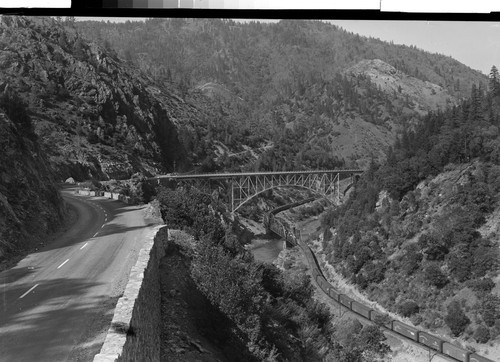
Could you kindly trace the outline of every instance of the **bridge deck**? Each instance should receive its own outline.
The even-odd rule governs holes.
[[[299,171],[291,171],[269,172],[257,172],[235,173],[217,173],[195,174],[174,174],[158,175],[152,179],[226,179],[243,177],[260,176],[270,176],[289,175],[312,174],[323,174],[327,173],[336,174],[361,174],[365,171],[361,169],[342,169],[340,170],[321,170]]]

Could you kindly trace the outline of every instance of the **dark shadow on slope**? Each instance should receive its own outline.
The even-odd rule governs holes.
[[[2,272],[0,272],[0,284],[3,285],[12,283],[30,274],[35,272],[38,268],[30,267],[24,267],[20,268],[15,268],[6,270]]]
[[[127,227],[126,225],[120,224],[107,224],[99,231],[98,236],[98,237],[111,235],[116,234],[121,234],[129,232],[135,230],[143,229],[150,226],[157,225],[153,222],[151,222],[151,223],[139,226],[135,226]]]
[[[35,289],[21,299],[19,298],[31,288],[34,284],[24,284],[13,286],[4,285],[1,292],[0,327],[0,356],[2,360],[23,361],[56,361],[67,360],[68,355],[78,342],[85,339],[93,321],[105,319],[106,323],[110,322],[116,299],[103,295],[97,295],[91,296],[92,289],[98,288],[97,293],[99,289],[100,283],[90,283],[82,279],[56,279],[40,281]]]

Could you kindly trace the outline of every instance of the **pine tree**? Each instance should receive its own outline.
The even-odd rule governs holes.
[[[498,71],[498,70],[495,65],[493,65],[490,72],[489,77],[489,81],[490,91],[495,95],[499,95],[500,93],[500,77]]]
[[[459,336],[465,329],[470,323],[470,319],[466,316],[461,307],[458,301],[452,301],[447,309],[448,313],[445,318],[445,322],[451,330],[453,336]]]

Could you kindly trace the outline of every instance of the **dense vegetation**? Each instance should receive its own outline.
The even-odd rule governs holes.
[[[237,336],[247,347],[249,352],[256,360],[277,361],[317,361],[325,358],[336,361],[370,361],[387,353],[388,347],[382,342],[385,338],[378,327],[364,327],[355,323],[333,325],[334,320],[326,306],[312,299],[312,288],[309,277],[305,274],[283,273],[273,265],[256,263],[250,253],[244,249],[228,224],[222,222],[220,212],[223,208],[208,195],[193,188],[173,190],[163,189],[158,194],[163,218],[170,227],[184,228],[195,235],[196,245],[192,250],[191,275],[200,291],[236,326]]]
[[[500,335],[500,296],[490,291],[496,284],[492,281],[498,274],[499,252],[494,219],[487,224],[490,215],[497,206],[500,192],[500,142],[498,137],[500,124],[500,94],[498,73],[494,67],[490,79],[489,92],[473,85],[470,99],[444,112],[432,112],[412,131],[405,131],[388,153],[387,162],[380,166],[373,163],[357,185],[350,199],[339,209],[328,212],[323,219],[324,226],[335,228],[333,238],[324,241],[324,247],[332,265],[337,265],[343,274],[388,308],[410,318],[413,322],[433,329],[447,326],[453,336],[465,335],[481,343]]]

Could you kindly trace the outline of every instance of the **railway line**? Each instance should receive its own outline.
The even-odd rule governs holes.
[[[264,216],[264,223],[267,228],[285,239],[287,243],[299,246],[304,254],[312,271],[313,278],[321,289],[330,299],[354,313],[374,323],[379,323],[383,320],[383,327],[395,333],[400,337],[410,340],[415,343],[422,345],[430,349],[436,353],[460,362],[496,362],[492,360],[452,344],[447,341],[396,320],[392,320],[382,313],[366,306],[341,293],[332,286],[326,279],[322,272],[317,259],[311,248],[302,241],[300,235],[300,231],[294,230],[289,230],[286,224],[281,222],[274,214],[278,213],[274,210]]]

